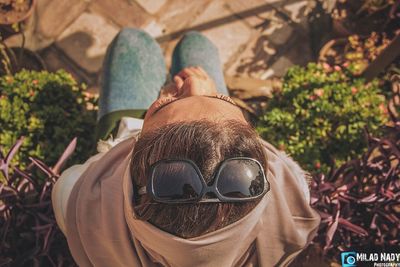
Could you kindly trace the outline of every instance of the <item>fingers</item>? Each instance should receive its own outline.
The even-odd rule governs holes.
[[[178,76],[182,78],[183,80],[191,76],[196,76],[196,74],[193,69],[192,67],[188,68],[185,68],[179,72],[176,76]]]
[[[175,81],[176,86],[178,89],[182,87],[184,83],[184,80],[179,76],[177,75],[173,77],[174,83]]]
[[[204,79],[208,79],[208,76],[206,72],[200,67],[187,67],[180,71],[176,76],[178,76],[182,78],[183,79],[185,79],[189,77],[194,77]]]
[[[207,74],[205,73],[201,67],[194,67],[193,70],[194,74],[195,72],[197,76],[198,77],[205,80],[206,79],[208,78]]]
[[[209,77],[205,70],[204,69],[200,67],[196,67],[196,69],[203,77],[208,78]]]
[[[206,80],[207,78],[208,77],[204,77],[204,75],[200,67],[187,67],[189,68],[185,68],[178,73],[178,74],[173,77],[173,80],[176,85],[177,89],[177,94],[178,96],[182,95],[184,91],[188,91],[195,83],[195,80]]]
[[[177,87],[176,83],[174,82],[167,84],[162,87],[160,91],[160,97],[171,97],[177,95],[179,93],[179,89]]]
[[[193,95],[202,95],[213,94],[216,90],[215,84],[212,78],[210,78],[206,72],[200,67],[189,67],[182,70],[172,78],[178,90],[176,96]]]

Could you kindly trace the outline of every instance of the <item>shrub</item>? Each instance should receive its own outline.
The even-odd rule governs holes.
[[[380,95],[377,80],[366,84],[363,79],[353,77],[348,69],[343,69],[338,66],[332,67],[326,64],[317,64],[311,63],[305,68],[296,66],[289,69],[284,78],[282,91],[271,100],[265,112],[261,117],[257,128],[263,138],[291,155],[302,164],[303,168],[313,171],[326,171],[330,165],[337,166],[348,159],[360,154],[366,149],[366,141],[361,137],[365,127],[375,135],[378,129],[385,121],[385,114],[384,97]]]
[[[86,98],[84,94],[84,87],[78,85],[71,75],[63,71],[59,71],[55,73],[29,71],[23,70],[13,76],[9,75],[0,77],[0,145],[5,150],[10,149],[20,136],[24,136],[24,142],[14,160],[24,160],[27,164],[29,155],[41,159],[46,159],[46,163],[50,165],[54,164],[61,153],[70,140],[76,136],[78,137],[78,145],[72,162],[80,162],[86,160],[92,151],[94,143],[95,111],[87,111],[87,105],[95,103],[92,98]]]
[[[372,61],[376,59],[379,54],[389,45],[390,41],[387,37],[385,33],[379,33],[373,32],[368,36],[363,38],[357,35],[353,35],[348,38],[349,45],[348,45],[346,53],[344,54],[345,58],[345,62],[351,63],[352,68],[351,71],[355,74],[361,74],[368,66]]]
[[[342,66],[350,65],[350,71],[355,75],[361,75],[371,62],[375,60],[382,51],[387,48],[391,40],[386,33],[381,33],[373,32],[367,36],[353,35],[350,36],[346,39],[338,39],[328,42],[321,50],[319,60],[332,65],[334,64]]]

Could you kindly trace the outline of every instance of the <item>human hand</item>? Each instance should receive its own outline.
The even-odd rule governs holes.
[[[213,80],[201,67],[189,67],[182,70],[177,74],[173,77],[173,81],[166,85],[161,89],[160,98],[169,97],[183,97],[191,95],[213,95],[217,94],[217,89]]]
[[[213,95],[217,93],[216,87],[214,82],[210,76],[200,67],[188,67],[179,72],[178,74],[173,77],[173,82],[170,83],[163,87],[160,94],[160,98],[165,97],[184,97],[190,95]]]
[[[190,95],[212,95],[217,93],[217,89],[213,80],[201,67],[189,67],[185,68],[176,75],[173,78],[177,88],[177,98],[178,96],[182,97]]]
[[[161,88],[159,98],[167,98],[176,96],[178,92],[178,90],[177,86],[174,81],[171,82],[165,85]]]

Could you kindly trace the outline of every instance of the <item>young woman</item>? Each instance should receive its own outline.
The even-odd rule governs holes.
[[[55,186],[53,193],[53,204],[58,224],[66,236],[73,257],[80,266],[282,266],[289,264],[311,240],[319,225],[320,217],[309,205],[310,197],[305,174],[296,163],[259,137],[243,116],[242,111],[228,95],[216,47],[201,34],[194,32],[187,33],[174,50],[170,74],[172,79],[166,86],[167,73],[161,50],[155,41],[143,31],[132,29],[123,29],[110,45],[105,59],[100,99],[98,136],[108,141],[99,141],[99,153],[82,165],[76,165],[65,171]]]

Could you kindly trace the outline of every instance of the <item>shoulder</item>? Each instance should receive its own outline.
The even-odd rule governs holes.
[[[66,209],[69,197],[74,186],[81,176],[92,163],[100,159],[105,153],[99,153],[87,160],[84,164],[80,164],[74,165],[64,171],[58,179],[53,188],[52,193],[52,200],[53,208],[56,220],[61,230],[65,235],[65,221]]]

